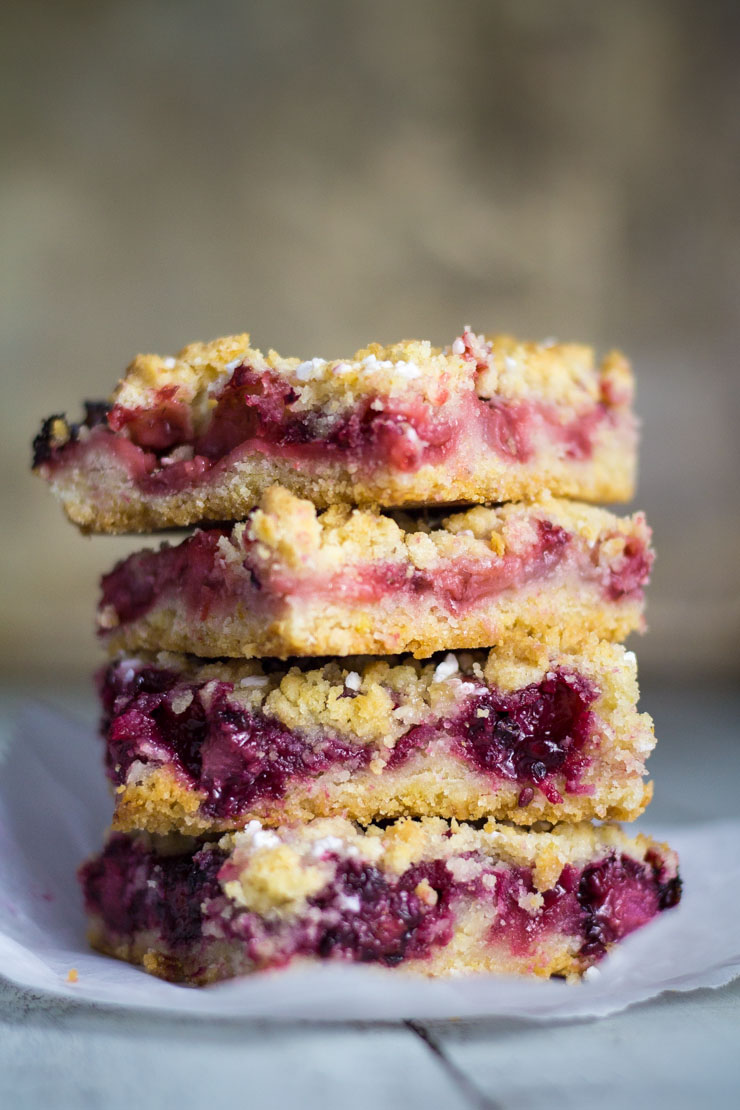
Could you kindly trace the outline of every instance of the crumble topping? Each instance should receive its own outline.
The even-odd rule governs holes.
[[[321,890],[333,877],[334,867],[309,863],[292,847],[286,844],[262,847],[246,854],[238,836],[235,841],[233,858],[229,867],[238,869],[238,877],[222,884],[225,894],[238,905],[267,917],[295,917],[305,911],[307,898]]]
[[[440,389],[475,390],[481,398],[503,397],[515,400],[534,396],[577,407],[603,399],[628,405],[633,390],[629,363],[619,352],[611,351],[598,366],[592,349],[578,343],[522,342],[507,334],[480,336],[468,328],[447,347],[440,350],[427,341],[406,340],[387,346],[373,343],[348,358],[284,358],[272,349],[266,355],[252,347],[248,333],[185,346],[175,358],[141,354],[133,360],[115,391],[114,402],[128,408],[146,407],[161,388],[175,387],[177,397],[205,417],[214,394],[219,394],[239,366],[247,365],[259,372],[267,369],[298,389],[295,411],[317,407],[342,408],[369,393],[388,395],[411,388],[428,399],[441,399]]]
[[[407,340],[387,346],[372,344],[347,359],[313,359],[284,358],[272,349],[266,355],[250,345],[250,337],[247,333],[204,343],[195,343],[185,347],[176,357],[164,358],[154,355],[139,355],[131,363],[113,395],[113,403],[128,409],[146,408],[154,405],[162,389],[173,388],[173,398],[192,407],[195,427],[202,426],[215,402],[238,368],[246,366],[258,373],[268,372],[292,387],[297,395],[291,403],[292,412],[300,412],[319,408],[335,413],[354,404],[364,396],[378,394],[389,397],[410,389],[423,400],[441,404],[443,393],[453,389],[464,393],[473,389],[473,383],[468,366],[460,357],[446,354],[426,341]]]
[[[265,700],[265,710],[276,717],[288,727],[298,730],[304,727],[306,720],[321,722],[323,726],[343,735],[351,735],[363,740],[378,740],[399,730],[394,714],[394,703],[389,690],[369,677],[364,684],[358,673],[351,671],[344,677],[334,672],[328,677],[325,670],[307,673],[292,671],[283,678],[278,689],[271,692]],[[357,692],[355,697],[346,697],[347,686]]]
[[[502,396],[509,398],[526,398],[542,393],[555,403],[573,406],[599,402],[606,394],[610,399],[618,395],[624,404],[632,400],[632,376],[629,363],[619,351],[610,351],[597,368],[593,349],[581,344],[547,341],[540,343],[519,341],[510,335],[497,335],[487,338],[488,349],[482,354],[486,366],[479,374],[476,387],[478,395],[483,398]],[[482,337],[477,337],[480,351]]]
[[[220,543],[225,558],[235,563],[242,559],[244,536],[256,542],[255,555],[266,561],[277,559],[288,568],[333,571],[346,564],[407,560],[414,568],[428,570],[445,560],[497,556],[520,552],[537,543],[537,520],[545,519],[580,537],[589,547],[599,544],[598,561],[603,568],[618,559],[630,539],[649,544],[650,533],[643,513],[621,518],[603,509],[545,495],[532,502],[477,507],[439,519],[422,512],[398,514],[398,519],[373,511],[336,506],[319,513],[310,501],[299,498],[281,486],[268,490],[246,524],[237,526]]]
[[[389,745],[415,724],[459,710],[461,703],[484,682],[506,693],[540,681],[550,670],[570,671],[597,680],[601,693],[593,708],[602,715],[614,711],[619,697],[634,705],[638,696],[636,661],[618,645],[593,640],[578,654],[558,653],[535,639],[520,634],[501,647],[487,651],[449,652],[440,663],[403,658],[350,657],[315,667],[307,664],[280,667],[266,672],[258,660],[208,662],[168,652],[123,657],[112,665],[122,668],[129,682],[137,670],[153,664],[176,674],[180,682],[170,703],[176,713],[185,711],[194,697],[187,684],[228,683],[234,687],[228,698],[253,711],[262,710],[287,727],[310,735],[319,730],[368,742],[388,741]],[[619,674],[618,692],[599,676]]]
[[[464,883],[477,879],[483,872],[501,864],[532,870],[535,890],[522,898],[521,908],[534,915],[541,906],[542,892],[553,889],[566,865],[582,867],[598,853],[612,851],[642,862],[653,842],[645,835],[627,836],[618,825],[594,826],[588,822],[527,830],[489,819],[483,829],[434,817],[416,819],[402,818],[383,828],[374,825],[364,830],[344,818],[317,819],[304,825],[271,830],[268,845],[255,839],[254,821],[246,831],[224,836],[219,843],[223,851],[232,854],[226,870],[225,893],[233,900],[266,916],[299,914],[305,907],[305,900],[331,881],[338,863],[345,858],[359,859],[397,877],[419,863],[442,859],[455,880]],[[661,844],[661,848],[671,857],[670,849]]]

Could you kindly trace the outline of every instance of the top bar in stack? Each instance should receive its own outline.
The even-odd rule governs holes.
[[[633,387],[630,366],[618,352],[610,352],[597,367],[591,348],[573,344],[524,343],[504,335],[486,338],[466,330],[444,350],[427,342],[406,341],[385,348],[375,343],[347,359],[302,361],[252,349],[246,334],[188,346],[177,357],[137,356],[114,393],[112,404],[89,403],[83,423],[73,424],[60,415],[47,418],[35,442],[34,469],[49,481],[71,520],[88,532],[141,532],[208,521],[241,520],[275,482],[322,508],[337,503],[386,506],[510,501],[550,493],[592,501],[623,501],[633,496],[636,449],[635,421],[631,409]]]

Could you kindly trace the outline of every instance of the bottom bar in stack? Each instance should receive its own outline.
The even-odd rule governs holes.
[[[617,825],[557,825],[549,831],[529,831],[492,821],[480,826],[435,818],[407,819],[364,829],[343,818],[327,818],[272,830],[253,820],[243,830],[212,841],[114,833],[102,853],[80,869],[93,947],[139,965],[166,979],[200,985],[265,968],[283,967],[294,961],[341,960],[402,967],[432,976],[480,971],[541,976],[576,976],[601,959],[613,944],[680,900],[676,853],[644,836],[627,837]]]

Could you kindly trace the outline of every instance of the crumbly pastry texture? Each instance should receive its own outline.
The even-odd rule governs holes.
[[[422,399],[438,402],[440,386],[450,390],[475,391],[482,397],[500,396],[507,399],[543,399],[576,407],[585,400],[595,403],[604,398],[604,379],[609,383],[607,393],[624,401],[632,400],[633,386],[631,371],[623,356],[612,351],[597,368],[592,348],[577,343],[523,342],[503,333],[486,339],[466,329],[463,338],[445,349],[437,348],[427,341],[407,340],[386,346],[375,342],[348,358],[302,360],[282,357],[272,349],[266,355],[251,346],[249,333],[187,346],[173,359],[146,354],[135,358],[113,395],[113,402],[129,408],[152,408],[163,386],[176,386],[178,399],[194,407],[201,422],[207,420],[213,397],[219,394],[238,366],[249,365],[272,371],[300,392],[299,409],[353,407],[364,396],[401,394],[412,388]],[[469,373],[471,357],[481,366],[473,385]]]
[[[242,519],[271,484],[280,483],[322,507],[340,502],[391,506],[509,500],[535,496],[543,490],[587,500],[626,501],[634,491],[636,441],[630,364],[617,352],[610,352],[598,366],[590,348],[574,344],[524,343],[504,334],[485,338],[466,329],[448,348],[438,349],[423,341],[406,341],[386,347],[374,344],[346,359],[287,359],[251,348],[248,334],[186,347],[177,357],[138,356],[115,391],[110,405],[91,404],[81,425],[56,415],[47,419],[35,444],[35,469],[47,478],[70,518],[85,531],[144,531],[211,520]]]
[[[198,984],[303,960],[336,960],[369,962],[435,976],[482,971],[543,976],[576,976],[604,956],[616,942],[680,900],[676,854],[644,836],[628,837],[616,826],[560,825],[551,830],[523,830],[489,821],[482,828],[431,818],[363,829],[337,817],[270,831],[256,822],[216,843],[153,842],[150,838],[115,835],[102,854],[81,870],[93,946],[163,977]]]
[[[34,467],[83,532],[132,533],[201,526],[181,543],[135,554],[105,575],[97,626],[112,659],[100,675],[106,767],[115,795],[114,827],[102,852],[79,869],[93,946],[170,980],[200,985],[255,971],[326,960],[370,963],[434,976],[484,972],[575,978],[681,897],[677,858],[669,847],[610,823],[637,817],[652,797],[644,765],[655,743],[651,718],[639,712],[635,657],[616,642],[643,626],[643,592],[653,563],[649,529],[641,513],[624,520],[585,502],[630,500],[634,490],[637,439],[631,367],[618,351],[598,361],[588,346],[477,335],[468,327],[444,349],[416,340],[367,347],[348,358],[289,359],[254,348],[247,334],[187,346],[176,357],[137,356],[107,402],[87,402],[82,422],[51,415],[34,441]]]
[[[460,653],[424,663],[409,659],[353,659],[280,667],[248,661],[207,662],[175,655],[124,657],[112,662],[101,679],[108,772],[116,791],[115,830],[204,835],[244,826],[254,817],[271,826],[340,814],[364,824],[405,815],[474,820],[493,815],[526,826],[541,820],[634,819],[649,801],[653,787],[644,781],[645,762],[655,743],[651,719],[636,710],[638,695],[635,658],[620,646],[593,642],[577,655],[560,654],[540,642],[521,637],[492,652]]]
[[[281,487],[273,487],[247,521],[230,529],[199,532],[176,548],[167,545],[129,557],[104,578],[97,626],[111,650],[173,650],[208,657],[276,657],[398,653],[410,651],[422,659],[439,650],[497,645],[516,630],[557,641],[563,650],[575,649],[590,636],[616,641],[643,627],[643,591],[653,559],[649,529],[641,513],[624,519],[593,506],[546,496],[535,502],[478,507],[443,518],[420,513],[391,516],[374,511],[334,507],[322,513]]]

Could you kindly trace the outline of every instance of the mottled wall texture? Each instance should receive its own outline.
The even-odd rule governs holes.
[[[30,441],[39,417],[107,392],[137,350],[171,352],[191,340],[249,328],[257,344],[304,356],[343,354],[370,340],[424,335],[445,343],[464,325],[623,346],[635,361],[644,429],[639,505],[648,510],[659,550],[649,608],[651,632],[638,649],[647,675],[737,674],[740,635],[740,458],[739,438],[740,4],[691,0],[367,0],[230,2],[226,0],[5,0],[0,38],[3,398],[2,411],[2,662],[9,672],[80,676],[98,658],[91,631],[97,575],[137,541],[79,538],[27,468]]]

